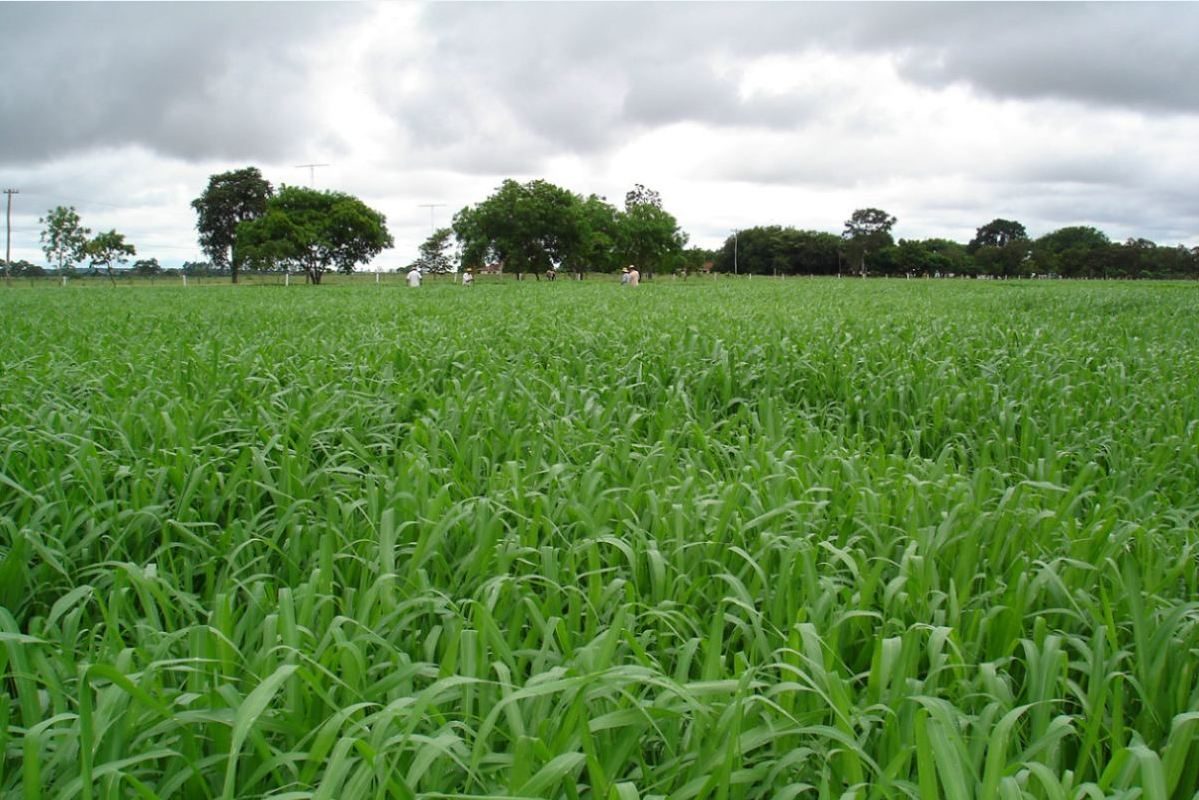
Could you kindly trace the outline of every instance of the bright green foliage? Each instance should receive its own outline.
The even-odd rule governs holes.
[[[302,187],[284,186],[277,194],[267,200],[266,211],[261,217],[240,223],[237,228],[234,259],[257,268],[283,267],[302,271],[310,283],[319,284],[324,273],[333,270],[351,274],[355,266],[367,263],[385,248],[392,246],[393,240],[387,230],[385,216],[354,197],[340,192],[315,190]]]
[[[602,198],[593,194],[580,201],[576,207],[579,245],[563,259],[562,265],[564,269],[580,274],[587,271],[598,272],[613,272],[628,261],[622,260],[615,246],[620,235],[619,212]]]
[[[541,273],[577,259],[584,243],[579,198],[570,191],[543,180],[534,180],[523,184],[508,178],[485,201],[462,209],[454,216],[453,229],[463,248],[463,261],[466,266],[479,267],[495,263],[502,263],[504,271],[519,275],[528,272]]]
[[[704,798],[1193,798],[1199,777],[1199,299],[1194,285],[700,279],[655,281],[630,294],[609,281],[430,287],[428,293],[349,286],[333,291],[152,288],[125,292],[14,288],[0,296],[0,798]]]
[[[124,234],[112,230],[98,234],[86,243],[84,251],[91,263],[92,268],[103,267],[111,281],[113,277],[112,268],[114,263],[119,265],[125,263],[129,257],[136,255],[136,247],[125,240]]]
[[[536,180],[521,184],[509,178],[485,201],[462,209],[454,216],[453,229],[463,249],[463,263],[471,268],[501,263],[505,272],[539,274],[551,269],[562,269],[581,274],[588,271],[609,272],[624,264],[635,263],[645,272],[674,268],[682,263],[681,252],[687,238],[672,215],[662,209],[659,194],[639,184],[626,196],[626,209],[620,212],[604,199],[593,194],[585,199],[547,181]]]
[[[45,218],[39,218],[39,223],[45,226],[40,237],[47,260],[62,273],[74,271],[74,265],[85,259],[90,229],[82,226],[80,218],[74,207],[58,206],[48,212]]]
[[[657,205],[649,203],[633,203],[617,216],[618,225],[617,247],[622,261],[634,264],[641,270],[650,274],[656,271],[670,271],[682,263],[681,254],[687,239],[686,234],[681,231],[674,216]]]

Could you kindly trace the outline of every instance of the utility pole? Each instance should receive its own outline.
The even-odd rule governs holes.
[[[732,232],[734,239],[734,271],[735,277],[738,273],[737,256],[738,244],[738,240],[739,230],[733,228]]]
[[[315,169],[321,167],[327,167],[331,164],[323,163],[311,163],[313,164],[296,165],[296,168],[307,168],[310,172],[310,188],[314,188]]]
[[[444,207],[446,203],[431,203],[427,204],[420,204],[419,207],[425,208],[429,208],[430,212],[431,236],[436,232],[434,216],[435,214],[435,208],[440,207]]]
[[[12,197],[15,194],[19,194],[19,190],[11,188],[7,188],[3,190],[7,198],[6,225],[6,246],[5,269],[5,279],[7,283],[10,279],[11,273],[11,219]]]

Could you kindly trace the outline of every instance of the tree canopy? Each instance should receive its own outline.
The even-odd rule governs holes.
[[[715,269],[720,272],[734,272],[734,247],[736,251],[737,272],[744,274],[835,274],[838,269],[838,253],[841,240],[836,234],[773,225],[749,228],[739,231],[735,241],[733,236],[728,237],[722,249],[715,254]]]
[[[435,231],[419,248],[419,256],[411,265],[426,273],[442,274],[455,271],[455,265],[449,253],[450,239],[453,233],[452,228],[442,228]]]
[[[136,255],[136,248],[131,244],[125,241],[124,235],[112,230],[98,234],[86,244],[85,251],[93,268],[103,266],[110,280],[114,280],[112,270],[113,264],[124,264],[131,256]]]
[[[618,243],[623,260],[636,265],[651,276],[653,272],[675,268],[688,237],[680,229],[675,217],[663,209],[659,203],[644,202],[627,205],[626,210],[617,217]]]
[[[56,265],[60,273],[73,272],[75,264],[84,260],[87,256],[87,247],[91,230],[81,225],[80,217],[74,207],[58,206],[48,212],[46,216],[39,219],[39,223],[45,226],[41,234],[42,248],[49,262]]]
[[[454,216],[453,229],[463,247],[464,264],[474,267],[500,262],[505,270],[519,274],[526,272],[540,273],[558,267],[578,254],[582,241],[578,198],[569,191],[543,180],[535,180],[524,184],[508,179],[488,198],[476,206],[463,208]]]
[[[191,203],[198,216],[196,225],[202,250],[207,254],[217,269],[230,269],[233,284],[238,281],[238,262],[234,255],[238,226],[242,223],[262,216],[273,193],[272,185],[264,179],[257,167],[247,167],[239,170],[212,175],[204,192]]]
[[[1006,247],[1010,242],[1028,240],[1027,233],[1023,225],[1017,221],[997,218],[978,228],[975,237],[968,243],[967,248],[970,253],[974,254],[981,248],[986,246],[1000,248]]]
[[[865,278],[866,272],[866,257],[868,253],[874,252],[894,244],[890,232],[897,221],[895,217],[880,209],[874,208],[856,209],[846,222],[842,236],[851,252],[857,256],[861,273]]]
[[[635,263],[650,275],[656,269],[674,268],[687,238],[674,217],[662,208],[659,194],[639,184],[626,195],[626,208],[620,212],[600,196],[582,197],[546,181],[537,180],[522,184],[508,179],[489,197],[477,205],[464,208],[455,215],[453,229],[463,247],[463,262],[471,267],[500,262],[507,272],[539,274],[549,269],[611,271],[623,263]]]
[[[1032,257],[1038,272],[1058,274],[1069,277],[1079,276],[1087,272],[1087,265],[1095,251],[1107,248],[1110,242],[1107,236],[1096,228],[1088,226],[1069,226],[1052,232],[1037,239],[1032,246]]]
[[[148,276],[154,276],[162,273],[163,269],[160,264],[157,258],[150,258],[148,259],[141,259],[133,263],[130,270],[134,274]]]
[[[310,283],[319,284],[324,273],[335,270],[350,274],[356,265],[368,262],[384,249],[393,245],[393,239],[387,230],[385,216],[351,195],[333,191],[319,191],[303,187],[285,186],[267,201],[265,213],[260,217],[240,223],[237,228],[234,260],[259,268],[285,268],[303,271]]]

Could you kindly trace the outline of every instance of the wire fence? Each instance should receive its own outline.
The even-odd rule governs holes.
[[[64,276],[55,274],[7,276],[0,283],[12,287],[99,287],[112,286],[137,287],[168,287],[175,286],[198,287],[228,286],[232,284],[231,275],[185,275],[176,271],[152,275],[135,274],[127,271],[115,271],[111,276],[104,272],[75,274]],[[617,282],[621,273],[586,272],[582,274],[559,272],[552,281],[542,274],[486,273],[475,274],[475,284],[495,284],[521,281],[531,283],[547,283],[579,280]],[[322,276],[321,285],[356,285],[405,286],[407,272],[357,272],[349,275],[330,272]],[[306,277],[303,273],[261,272],[241,272],[238,277],[238,285],[291,287],[307,285]],[[423,286],[461,284],[461,273],[423,275]],[[675,275],[658,273],[654,278],[643,276],[643,280],[675,280]],[[687,279],[711,279],[708,275],[693,273]]]

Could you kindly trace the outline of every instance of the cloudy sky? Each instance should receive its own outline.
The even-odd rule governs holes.
[[[1020,220],[1034,237],[1065,225],[1094,225],[1117,241],[1137,235],[1164,244],[1199,244],[1199,4],[835,3],[267,3],[0,3],[7,52],[0,89],[0,188],[18,188],[12,211],[13,258],[42,263],[38,217],[56,205],[74,205],[92,230],[115,228],[166,266],[200,258],[190,204],[214,173],[255,164],[273,184],[309,184],[349,192],[386,214],[397,245],[377,260],[385,268],[408,264],[422,239],[464,205],[480,202],[505,178],[543,178],[582,194],[597,193],[618,204],[635,182],[654,188],[697,246],[718,247],[732,228],[779,224],[838,233],[854,208],[881,207],[898,217],[898,238],[944,236],[964,242],[995,216]]]

